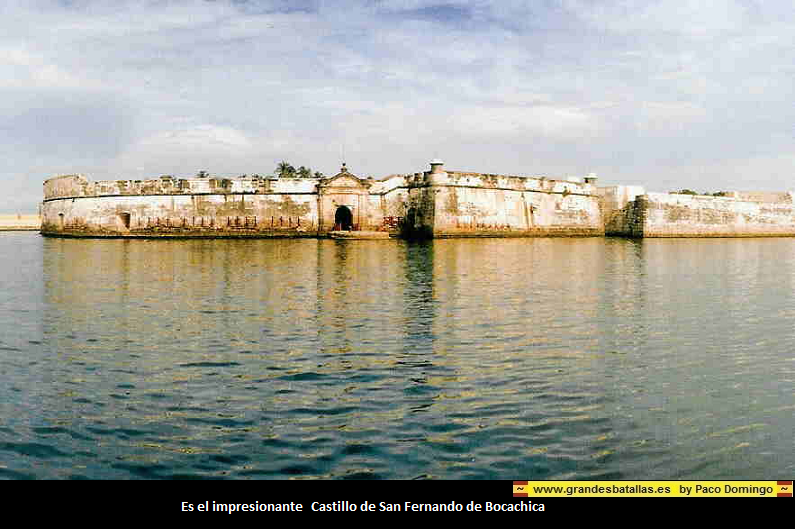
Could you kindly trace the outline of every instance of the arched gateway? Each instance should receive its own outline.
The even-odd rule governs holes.
[[[370,179],[360,179],[348,171],[347,167],[344,163],[339,173],[333,177],[321,179],[318,183],[318,210],[322,232],[333,231],[350,231],[367,230],[372,216],[370,209],[370,189],[374,181]]]
[[[335,214],[335,225],[334,230],[340,230],[349,231],[353,229],[353,216],[352,211],[348,207],[343,205],[337,208]]]

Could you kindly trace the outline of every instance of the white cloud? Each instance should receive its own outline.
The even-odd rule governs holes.
[[[31,52],[21,45],[0,47],[0,88],[26,88],[71,89],[79,87],[86,88],[96,88],[98,84],[90,80],[81,78],[67,71],[58,65],[49,61],[43,55]]]
[[[166,2],[138,0],[61,2],[54,0],[7,0],[0,5],[0,149],[7,165],[16,169],[3,177],[25,190],[32,209],[47,173],[83,170],[100,178],[143,167],[142,176],[166,173],[191,174],[202,168],[218,173],[269,172],[281,158],[329,173],[337,170],[343,144],[351,167],[362,174],[382,175],[423,170],[428,159],[438,153],[452,166],[492,171],[576,174],[593,170],[607,181],[675,179],[682,165],[706,168],[700,175],[718,189],[725,174],[719,162],[728,149],[745,174],[786,173],[795,117],[793,82],[795,17],[788,2],[751,3],[713,0],[669,2],[631,0],[528,2],[521,0],[414,0],[313,2],[204,0]]]
[[[141,139],[130,146],[116,158],[115,163],[124,170],[149,171],[153,174],[159,174],[165,172],[176,174],[191,174],[211,164],[215,167],[220,165],[232,168],[236,165],[236,160],[250,160],[255,143],[242,132],[231,127],[203,124],[192,127],[159,132]]]
[[[518,135],[528,135],[567,140],[590,137],[598,133],[599,125],[595,117],[577,108],[561,108],[538,106],[540,107],[515,107],[460,109],[451,124],[454,129],[466,134],[473,134],[482,138]]]
[[[239,131],[229,127],[222,127],[206,124],[187,129],[162,132],[150,137],[142,139],[137,146],[148,148],[162,148],[166,150],[182,149],[186,152],[193,152],[197,148],[207,148],[228,153],[242,153],[253,146],[247,137]]]
[[[651,133],[655,134],[679,133],[683,130],[697,126],[699,122],[707,119],[708,115],[705,109],[695,104],[688,102],[660,102],[651,101],[642,103],[636,116],[636,127],[645,134]]]
[[[600,29],[624,33],[664,33],[685,34],[701,36],[722,32],[741,30],[749,15],[748,10],[744,3],[736,0],[680,0],[665,2],[650,2],[646,0],[607,0],[596,2],[581,0],[564,0],[564,6],[588,23]]]
[[[728,153],[726,157],[720,161],[682,164],[670,170],[666,170],[661,176],[661,182],[650,182],[645,185],[651,189],[666,191],[687,187],[687,183],[696,190],[710,192],[731,190],[740,191],[768,191],[772,190],[795,191],[795,155],[785,154],[737,158]]]

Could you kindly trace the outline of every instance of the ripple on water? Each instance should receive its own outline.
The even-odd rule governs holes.
[[[13,480],[30,480],[37,479],[36,474],[32,473],[20,472],[18,471],[0,467],[0,478],[3,478]]]
[[[186,423],[191,424],[201,424],[218,427],[231,428],[244,428],[255,424],[254,420],[239,420],[227,417],[216,416],[218,417],[190,417],[185,419]]]
[[[178,364],[181,367],[229,367],[238,366],[243,365],[237,362],[231,361],[233,362],[197,362]]]
[[[692,479],[725,476],[749,480],[795,467],[791,441],[795,403],[795,335],[789,332],[795,299],[795,239],[755,241],[487,240],[362,245],[312,241],[152,241],[143,245],[120,241],[75,241],[0,237],[0,255],[28,255],[30,283],[42,286],[38,291],[4,282],[0,310],[14,317],[0,327],[0,478],[40,478],[497,479]],[[18,272],[0,262],[0,278]],[[14,311],[5,300],[16,300],[24,310]]]
[[[35,427],[30,430],[39,435],[45,436],[61,434],[65,434],[74,439],[81,440],[89,441],[93,438],[79,433],[73,430],[61,427]]]
[[[7,451],[15,453],[19,455],[31,457],[38,459],[48,459],[62,457],[69,457],[70,454],[62,451],[52,445],[37,443],[18,443],[4,442],[0,444],[0,452]]]
[[[310,372],[303,372],[281,376],[277,379],[284,381],[317,381],[324,380],[328,376],[322,373]]]

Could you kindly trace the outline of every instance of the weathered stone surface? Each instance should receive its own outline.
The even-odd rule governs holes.
[[[393,175],[379,181],[355,177],[344,167],[335,177],[320,179],[275,179],[256,176],[235,178],[194,178],[180,179],[168,176],[147,180],[90,181],[82,175],[64,175],[44,182],[44,201],[42,205],[42,234],[63,236],[134,237],[290,237],[327,236],[334,228],[361,231],[396,232],[400,229],[407,236],[438,237],[592,236],[605,233],[595,186],[576,177],[567,180],[444,171],[441,162],[433,162],[431,171],[409,175]]]
[[[553,180],[542,177],[525,177],[450,171],[444,171],[439,163],[432,171],[415,176],[409,187],[409,209],[407,213],[407,229],[410,235],[440,237],[517,237],[540,236],[596,236],[605,234],[596,188],[593,184],[576,181]]]
[[[217,237],[268,237],[273,236],[298,237],[323,235],[334,228],[336,211],[343,206],[351,212],[353,223],[359,229],[379,229],[384,222],[382,203],[400,202],[401,188],[392,182],[385,182],[375,191],[371,181],[354,176],[346,170],[333,177],[325,179],[272,179],[259,177],[178,179],[168,176],[150,180],[133,181],[127,180],[91,182],[81,175],[68,175],[47,180],[44,185],[45,197],[42,207],[42,233],[49,235],[92,236]]]
[[[724,197],[659,193],[647,193],[641,188],[630,188],[621,185],[599,191],[603,198],[603,210],[606,220],[606,234],[636,237],[748,237],[795,236],[795,207],[790,193],[757,192],[730,192]]]
[[[518,237],[541,236],[720,237],[795,236],[795,208],[792,192],[730,191],[721,197],[647,192],[640,186],[595,187],[595,177],[557,179],[452,171],[445,171],[440,161],[434,161],[429,172],[392,176],[379,180],[357,178],[344,167],[336,176],[322,179],[278,179],[259,177],[180,179],[168,176],[147,180],[90,181],[82,175],[65,175],[44,182],[45,201],[42,205],[42,234],[65,236],[123,237],[308,237],[327,236],[335,229],[389,233],[413,237]]]

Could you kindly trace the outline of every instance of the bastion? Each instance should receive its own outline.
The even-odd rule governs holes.
[[[599,188],[606,235],[640,238],[685,237],[752,237],[795,236],[795,205],[792,192],[734,191],[718,196],[647,192],[641,186],[613,186]]]
[[[83,175],[58,176],[44,181],[44,199],[41,209],[41,233],[50,236],[74,237],[177,238],[219,238],[326,237],[336,232],[386,232],[392,236],[431,238],[440,237],[599,236],[605,235],[595,177],[555,179],[538,176],[515,176],[445,170],[440,160],[433,160],[429,171],[404,175],[392,175],[379,180],[356,177],[344,164],[338,174],[328,178],[282,178],[251,176],[231,178],[209,177],[177,178],[169,176],[145,180],[113,180],[92,182]]]

